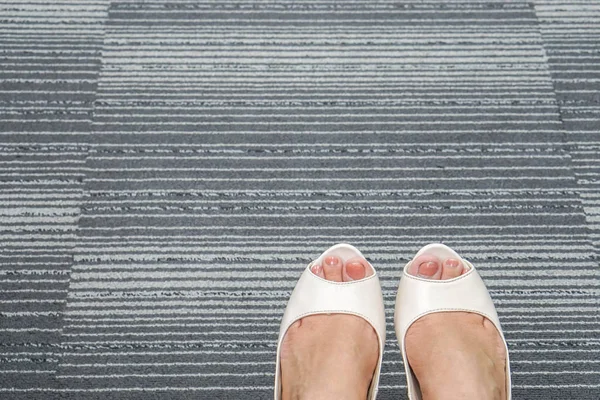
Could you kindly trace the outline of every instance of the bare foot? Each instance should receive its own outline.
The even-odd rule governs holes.
[[[406,352],[409,363],[419,383],[424,400],[439,399],[452,400],[456,399],[505,400],[507,395],[505,385],[505,366],[506,360],[504,343],[494,324],[481,315],[465,312],[445,312],[425,316],[416,321],[408,330],[405,339]],[[415,259],[410,266],[408,272],[413,275],[428,279],[451,279],[459,276],[467,271],[459,260],[453,259],[440,260],[435,255],[423,254]]]
[[[311,399],[365,399],[377,364],[379,354],[377,335],[371,325],[360,317],[345,314],[312,315],[301,319],[290,326],[283,340],[281,350],[282,392],[282,400]],[[337,256],[324,257],[324,265],[313,265],[310,270],[321,278],[336,282],[356,280],[372,275],[374,271],[363,258],[354,258],[343,263]]]

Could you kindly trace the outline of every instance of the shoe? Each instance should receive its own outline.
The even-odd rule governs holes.
[[[422,248],[413,259],[425,253],[434,255],[442,260],[452,258],[462,261],[466,272],[456,278],[445,280],[432,280],[420,278],[409,274],[408,269],[412,261],[405,266],[398,290],[396,301],[394,321],[395,329],[402,355],[406,373],[409,399],[414,400],[421,400],[422,396],[418,382],[409,365],[404,345],[406,332],[415,321],[428,314],[453,311],[462,311],[480,314],[488,319],[494,324],[503,340],[506,350],[506,367],[505,371],[507,400],[511,400],[511,382],[508,350],[495,307],[484,283],[472,264],[458,255],[454,250],[442,244],[431,244]]]
[[[329,281],[314,274],[310,269],[313,264],[321,264],[326,256],[336,256],[343,262],[355,257],[365,257],[354,247],[347,244],[338,244],[328,249],[316,260],[310,263],[302,274],[293,291],[289,300],[281,323],[277,349],[274,398],[277,400],[281,399],[281,378],[280,355],[281,345],[288,328],[296,321],[307,316],[319,314],[350,314],[358,316],[367,321],[374,329],[377,335],[379,343],[379,357],[368,393],[368,399],[375,399],[377,393],[386,333],[386,325],[383,298],[378,275],[373,267],[374,274],[360,280],[345,282],[339,282]]]

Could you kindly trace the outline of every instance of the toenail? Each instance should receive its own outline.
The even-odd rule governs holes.
[[[460,264],[458,260],[454,259],[449,259],[447,260],[446,261],[446,266],[448,267],[455,268],[459,266]]]
[[[424,277],[429,277],[433,276],[437,272],[439,267],[437,263],[430,261],[429,262],[425,262],[420,264],[418,270],[418,275]]]
[[[338,258],[334,256],[330,256],[325,258],[325,263],[331,266],[334,266],[338,264]]]
[[[315,274],[317,274],[317,275],[322,273],[322,266],[320,265],[314,265],[311,267],[311,271]]]
[[[346,277],[351,280],[357,280],[362,279],[364,278],[366,274],[365,267],[364,265],[358,262],[352,262],[346,265]]]

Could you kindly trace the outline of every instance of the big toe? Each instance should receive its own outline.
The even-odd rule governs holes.
[[[447,259],[443,262],[442,275],[441,279],[443,280],[455,278],[461,275],[463,271],[463,267],[462,262],[453,258],[449,258],[451,259]]]
[[[362,257],[356,257],[345,261],[344,266],[343,265],[342,275],[343,281],[348,281],[359,280],[374,274],[373,270],[369,263]]]
[[[427,254],[423,254],[413,260],[408,270],[409,274],[423,278],[437,280],[441,279],[442,273],[442,264],[438,257],[431,255]]]

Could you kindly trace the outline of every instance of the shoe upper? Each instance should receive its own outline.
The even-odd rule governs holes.
[[[321,261],[326,256],[337,256],[344,261],[353,257],[363,256],[356,248],[347,244],[341,244],[332,247],[324,252],[319,258],[307,266],[297,283],[292,293],[282,319],[278,341],[275,386],[275,400],[281,399],[280,351],[281,345],[286,332],[293,323],[299,319],[310,315],[334,313],[351,314],[361,317],[371,324],[377,334],[379,343],[379,359],[369,391],[369,399],[375,399],[377,391],[386,336],[386,325],[383,298],[380,283],[377,273],[360,280],[345,282],[335,282],[324,279],[314,274],[310,269],[313,264]]]

